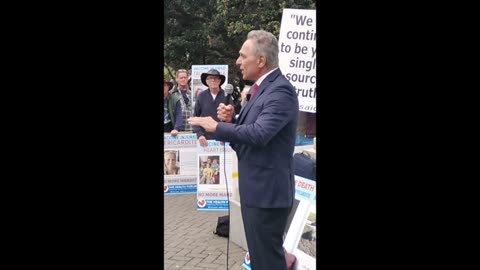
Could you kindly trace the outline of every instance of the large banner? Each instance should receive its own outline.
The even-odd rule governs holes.
[[[211,210],[228,211],[228,199],[232,197],[233,191],[232,179],[233,173],[233,150],[227,141],[223,146],[220,141],[208,140],[208,146],[204,147],[197,143],[197,149],[198,153],[197,158],[197,181],[198,185],[197,194],[197,210]],[[227,196],[227,188],[228,190],[228,197]]]
[[[294,204],[292,208],[292,212],[287,223],[287,234],[283,246],[287,251],[295,255],[297,259],[294,268],[295,269],[309,270],[316,269],[316,233],[317,229],[316,208],[316,182],[299,176],[295,175],[295,197]],[[247,252],[244,258],[243,267],[247,269],[251,269],[249,253]]]
[[[164,194],[168,195],[175,194],[189,194],[197,192],[197,141],[196,134],[180,134],[174,137],[168,133],[164,133]]]
[[[316,113],[316,42],[317,38],[316,31],[316,10],[296,9],[283,9],[279,39],[279,66],[283,73],[296,89],[299,101],[299,110],[306,112]]]
[[[197,95],[208,88],[208,87],[204,85],[201,81],[201,74],[207,72],[211,69],[215,69],[219,71],[221,75],[222,73],[226,78],[225,82],[220,87],[225,90],[225,87],[228,82],[228,65],[192,65],[191,84],[193,105],[194,107]]]

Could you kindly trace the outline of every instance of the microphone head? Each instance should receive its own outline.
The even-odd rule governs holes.
[[[233,94],[234,88],[232,84],[228,84],[226,85],[224,90],[227,95],[230,94],[231,96],[232,92]]]

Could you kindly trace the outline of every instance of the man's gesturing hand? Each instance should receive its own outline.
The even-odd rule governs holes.
[[[193,126],[200,126],[206,130],[208,132],[215,132],[218,124],[212,117],[191,117],[187,119],[188,123]]]

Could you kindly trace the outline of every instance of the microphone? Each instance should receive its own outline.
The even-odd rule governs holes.
[[[226,94],[226,101],[225,105],[229,105],[232,93],[233,93],[234,89],[233,85],[232,84],[228,84],[225,86],[225,90],[224,90]]]

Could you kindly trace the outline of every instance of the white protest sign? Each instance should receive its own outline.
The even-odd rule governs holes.
[[[317,53],[316,42],[317,38],[316,31],[316,10],[296,9],[284,9],[282,17],[279,39],[279,66],[282,72],[285,76],[296,89],[299,101],[299,110],[306,112],[316,113],[316,59]]]
[[[197,148],[197,143],[196,134],[180,134],[174,137],[168,133],[164,133],[164,195],[179,194],[188,194],[197,192],[197,168],[196,164]],[[174,169],[170,170],[171,165]]]
[[[229,204],[229,198],[231,198],[233,194],[232,178],[233,174],[233,163],[232,156],[233,150],[227,141],[222,145],[220,141],[212,140],[208,140],[208,146],[204,147],[197,141],[197,210],[218,210],[216,211],[228,210]]]

